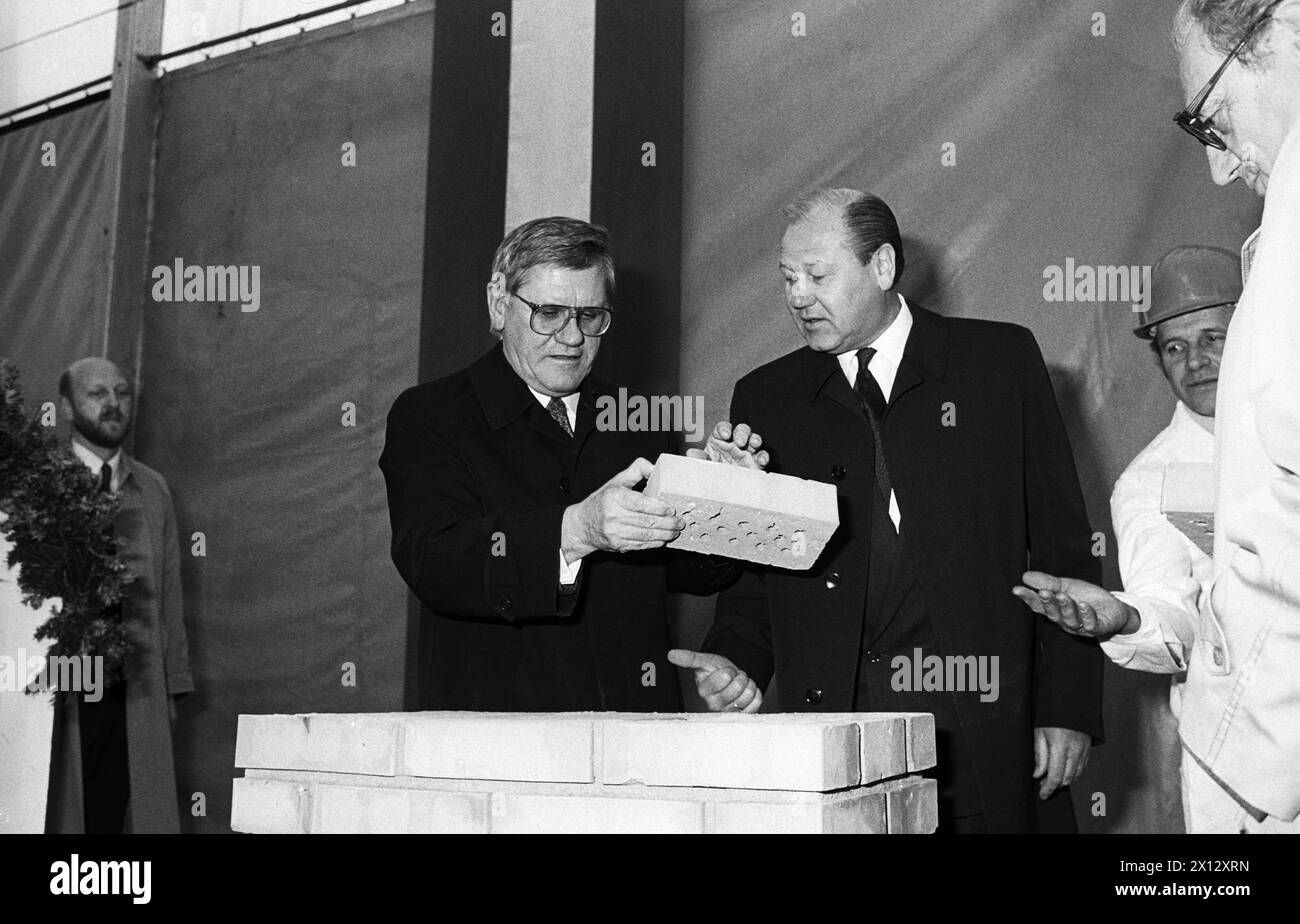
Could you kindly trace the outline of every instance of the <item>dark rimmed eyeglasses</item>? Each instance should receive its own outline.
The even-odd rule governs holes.
[[[584,336],[599,337],[608,331],[612,321],[612,310],[606,307],[596,306],[569,306],[533,303],[517,293],[510,293],[531,309],[530,328],[539,335],[550,336],[558,333],[566,327],[571,318],[577,317],[578,328]]]
[[[1176,114],[1173,119],[1178,125],[1206,146],[1227,151],[1227,146],[1221,137],[1212,127],[1212,119],[1201,117],[1200,111],[1211,92],[1231,62],[1236,59],[1241,50],[1250,39],[1271,16],[1272,10],[1279,5],[1282,0],[1274,0],[1261,13],[1234,47],[1203,88],[1187,106]]]

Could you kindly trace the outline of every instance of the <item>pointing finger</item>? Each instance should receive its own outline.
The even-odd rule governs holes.
[[[667,654],[668,661],[677,666],[690,669],[697,669],[714,670],[727,660],[716,654],[685,649],[670,649]]]

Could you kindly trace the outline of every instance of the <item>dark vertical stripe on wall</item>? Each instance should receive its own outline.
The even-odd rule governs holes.
[[[484,291],[493,253],[503,234],[507,162],[511,0],[439,0],[435,3],[424,260],[418,377],[421,382],[439,378],[465,367],[490,347]],[[412,596],[408,624],[406,701],[408,708],[419,707],[427,681],[419,603]],[[507,36],[493,36],[493,14],[506,15]]]
[[[490,345],[484,291],[493,254],[503,235],[507,157],[510,65],[510,37],[492,35],[492,17],[496,13],[512,14],[510,0],[440,0],[435,4],[424,267],[419,370],[420,382],[440,377],[466,366]]]
[[[607,379],[658,394],[673,394],[679,388],[682,199],[684,4],[678,0],[597,0],[594,86],[593,164],[591,218],[612,233],[619,276],[615,321],[597,359],[597,371]],[[643,143],[655,144],[655,166],[643,166]],[[717,417],[706,407],[706,418]]]

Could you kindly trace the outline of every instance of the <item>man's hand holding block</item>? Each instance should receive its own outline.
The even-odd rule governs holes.
[[[668,546],[794,570],[809,570],[838,526],[837,492],[834,485],[694,458],[666,454],[660,455],[643,493],[669,502],[687,525],[679,537]]]

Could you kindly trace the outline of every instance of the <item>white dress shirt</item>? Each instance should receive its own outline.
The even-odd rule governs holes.
[[[869,363],[869,370],[879,385],[886,401],[889,401],[910,331],[913,325],[913,317],[903,296],[899,294],[900,310],[892,323],[869,345],[876,350]],[[836,357],[852,388],[856,383],[859,362],[855,351],[849,351]],[[891,489],[889,504],[889,514],[897,531],[901,525],[901,513],[895,492]]]
[[[99,458],[96,454],[77,439],[72,439],[71,446],[73,451],[77,458],[90,468],[97,478],[99,477],[105,460]],[[116,493],[120,492],[122,473],[122,458],[121,451],[119,448],[108,461],[111,472],[110,486],[112,491]]]
[[[560,577],[560,584],[567,586],[575,582],[582,563],[581,559],[571,565],[566,559],[561,549],[559,555]],[[576,432],[576,418],[579,393],[575,392],[560,399],[566,408],[571,430]],[[532,389],[529,385],[529,390],[548,413],[551,397]]]

